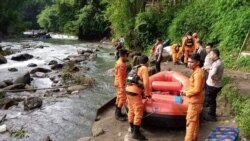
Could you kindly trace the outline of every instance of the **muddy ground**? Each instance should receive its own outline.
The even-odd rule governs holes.
[[[115,120],[114,115],[114,106],[108,109],[97,117],[101,120],[95,122],[92,128],[92,131],[98,129],[103,129],[104,133],[95,137],[91,137],[91,140],[98,141],[134,141],[131,139],[131,135],[128,131],[129,125],[127,122],[123,122]],[[218,118],[218,122],[210,122],[201,120],[200,131],[199,141],[204,141],[207,137],[210,132],[214,127],[221,126],[230,126],[237,127],[236,121],[234,117],[230,111],[230,106],[222,96],[217,97],[218,103],[217,112]],[[142,129],[143,134],[147,137],[149,141],[183,141],[185,134],[185,127],[180,129],[171,129],[145,126]],[[231,77],[234,84],[239,88],[241,93],[249,96],[249,89],[248,85],[250,77],[248,73],[237,72],[235,71],[225,70],[224,75]],[[163,62],[162,65],[162,70],[176,70],[180,71],[188,76],[190,75],[191,71],[182,65],[175,65],[171,62]]]

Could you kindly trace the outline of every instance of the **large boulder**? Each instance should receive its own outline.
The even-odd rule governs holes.
[[[30,110],[37,108],[40,108],[41,107],[43,102],[41,98],[37,97],[31,97],[26,99],[25,98],[23,105],[24,103],[24,109],[25,111]]]
[[[8,86],[13,84],[13,80],[11,79],[7,79],[3,81],[7,86],[8,84]]]
[[[27,72],[23,75],[18,77],[13,83],[16,84],[20,84],[21,83],[25,85],[28,84],[30,85],[31,81],[31,78],[29,72]]]
[[[74,91],[78,91],[86,89],[87,87],[83,85],[74,85],[76,86],[71,86],[67,88],[67,92],[70,93]]]
[[[11,60],[20,61],[25,61],[33,58],[33,55],[32,55],[25,53],[23,54],[21,54],[11,57]]]
[[[3,56],[0,54],[0,64],[4,64],[7,63],[7,59]]]
[[[47,73],[52,71],[49,69],[43,68],[37,67],[39,68],[36,68],[30,71],[31,74],[33,74],[37,72],[40,72]]]

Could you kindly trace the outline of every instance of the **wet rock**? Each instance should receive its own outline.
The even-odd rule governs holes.
[[[82,85],[74,85],[76,86],[71,86],[67,88],[67,92],[70,93],[72,93],[74,91],[78,91],[86,89],[86,86]]]
[[[79,67],[75,66],[71,69],[71,72],[76,72],[80,71]]]
[[[84,75],[82,79],[84,80],[82,80],[84,85],[89,86],[91,86],[95,84],[95,79],[88,75],[85,75],[85,77]]]
[[[31,74],[33,74],[37,72],[40,72],[47,73],[52,71],[49,69],[43,68],[37,67],[39,68],[36,68],[30,71]]]
[[[76,91],[71,92],[71,95],[79,94],[79,91],[78,90]]]
[[[31,67],[36,67],[38,65],[34,63],[31,63],[26,66]]]
[[[54,94],[50,91],[46,91],[44,95],[44,97],[52,97],[53,95]]]
[[[13,84],[13,81],[11,79],[8,79],[3,81],[7,86],[8,84],[8,86]]]
[[[7,131],[6,125],[4,124],[5,125],[1,125],[0,128],[0,133],[2,133],[6,131]]]
[[[77,140],[78,141],[94,141],[90,138],[92,137],[84,137]]]
[[[14,82],[14,84],[24,83],[22,84],[26,85],[24,84],[29,84],[30,86],[31,80],[29,72],[27,72],[23,75],[18,77]]]
[[[83,55],[87,58],[90,57],[91,53],[86,53]]]
[[[88,49],[81,49],[77,50],[78,54],[82,54],[91,53],[89,54],[94,53],[93,50],[89,49]]]
[[[5,99],[0,99],[0,109],[5,109],[5,110],[10,108],[11,107],[15,105],[18,105],[18,102],[16,100],[8,98],[3,98]]]
[[[41,107],[43,102],[41,98],[37,97],[31,97],[24,100],[24,110],[31,110],[36,108],[40,108]]]
[[[77,63],[84,61],[87,59],[85,56],[77,56],[75,57],[70,57],[70,60]]]
[[[92,54],[89,56],[89,60],[93,60],[97,58],[97,54]]]
[[[44,137],[46,138],[42,141],[52,141],[48,135],[47,137]]]
[[[101,51],[100,50],[96,48],[92,50],[94,51],[95,52]]]
[[[7,85],[5,82],[0,82],[0,88],[4,88],[8,86]]]
[[[24,89],[25,85],[26,84],[20,83],[18,84],[14,84],[6,87],[2,90],[11,90]]]
[[[54,64],[56,65],[52,65],[51,68],[52,70],[56,70],[61,69],[63,68],[63,64]]]
[[[47,77],[47,74],[42,72],[35,72],[37,73],[33,74],[33,77],[43,78]]]
[[[55,65],[59,63],[55,60],[51,60],[48,64],[49,65]]]
[[[11,60],[20,61],[25,61],[33,58],[33,55],[32,55],[25,53],[23,54],[21,54],[11,57]]]
[[[52,89],[52,92],[60,92],[60,89],[58,88],[54,89]]]
[[[110,52],[109,55],[113,55],[112,56],[116,54],[112,52]]]
[[[8,68],[8,71],[13,72],[17,72],[19,70],[16,68]]]
[[[45,47],[43,45],[39,45],[35,47],[38,48],[43,49]]]
[[[101,128],[93,128],[92,130],[92,134],[95,138],[96,137],[100,135],[104,134],[104,130]]]
[[[26,84],[25,87],[25,89],[30,90],[32,90],[34,92],[37,90],[33,89],[35,88],[30,85]]]
[[[0,64],[4,64],[7,63],[7,59],[3,56],[0,54]]]
[[[22,48],[31,48],[31,45],[29,44],[21,44]]]

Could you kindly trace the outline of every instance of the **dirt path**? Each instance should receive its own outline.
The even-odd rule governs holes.
[[[99,116],[100,120],[94,123],[92,130],[99,128],[104,129],[104,134],[100,135],[96,137],[92,137],[92,140],[99,141],[134,141],[131,139],[131,135],[128,131],[129,126],[127,122],[122,122],[115,120],[114,115],[114,107],[110,107],[110,108]],[[201,123],[199,140],[204,141],[212,129],[217,126],[232,126],[236,127],[236,121],[232,115],[231,117],[230,111],[230,107],[228,103],[225,103],[225,100],[219,96],[218,99],[218,106],[217,110],[218,120],[217,122],[212,122],[202,121]],[[145,135],[149,141],[183,141],[185,134],[185,129],[165,129],[154,127],[143,127],[142,130]],[[250,96],[249,92],[250,88],[248,85],[250,77],[250,74],[235,71],[225,70],[225,76],[231,77],[235,85],[239,88],[241,93]],[[162,65],[162,70],[176,70],[181,72],[188,76],[191,74],[191,71],[182,65],[174,65],[170,62],[163,62]]]

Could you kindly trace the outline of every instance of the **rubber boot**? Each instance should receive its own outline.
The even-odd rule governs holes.
[[[133,123],[129,123],[130,125],[130,131],[132,135],[134,131],[134,124]]]
[[[121,110],[122,109],[116,106],[115,115],[116,120],[122,121],[126,121],[126,117],[122,115]]]
[[[147,140],[145,136],[141,134],[140,130],[140,126],[134,125],[134,130],[132,138],[134,139],[141,140]]]

